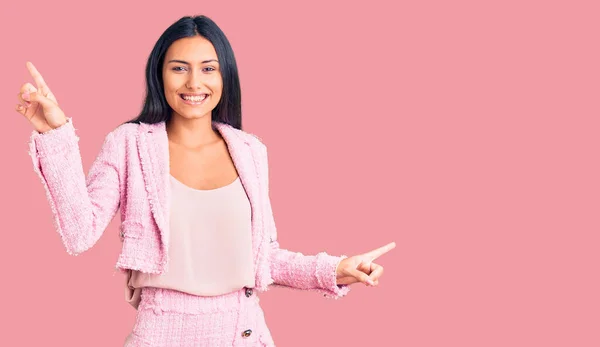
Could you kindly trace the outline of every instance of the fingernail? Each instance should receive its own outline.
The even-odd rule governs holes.
[[[375,285],[373,281],[370,279],[368,279],[367,282],[369,285],[374,286]]]
[[[27,91],[26,93],[23,93],[22,98],[25,100],[30,100],[30,95]]]

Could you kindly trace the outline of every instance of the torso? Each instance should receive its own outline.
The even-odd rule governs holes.
[[[194,189],[203,190],[207,190],[219,188],[232,183],[239,176],[229,153],[226,142],[221,138],[217,142],[207,145],[200,149],[189,149],[176,144],[169,141],[170,174],[180,182]]]

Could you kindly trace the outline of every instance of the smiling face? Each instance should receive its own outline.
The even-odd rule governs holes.
[[[172,43],[166,53],[162,70],[165,97],[168,103],[173,110],[173,118],[178,116],[189,119],[194,119],[204,117],[211,117],[211,112],[218,104],[222,94],[223,84],[216,52],[211,42],[200,36],[181,38]]]

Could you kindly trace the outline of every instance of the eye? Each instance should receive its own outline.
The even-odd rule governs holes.
[[[208,67],[205,69],[213,69],[208,71],[215,71],[216,69],[212,67]]]
[[[184,69],[186,69],[180,66],[177,66],[175,67],[171,70],[176,71],[178,72],[183,70],[178,70],[179,68]]]

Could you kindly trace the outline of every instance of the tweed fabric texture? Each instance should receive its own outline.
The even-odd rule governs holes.
[[[198,296],[178,291],[160,288],[144,287],[141,293],[141,300],[137,313],[135,324],[125,343],[125,347],[158,347],[189,346],[210,347],[275,346],[273,339],[267,326],[263,310],[260,306],[258,296],[255,291],[249,290],[244,288],[227,294],[216,296]]]
[[[168,140],[165,123],[147,124],[126,123],[119,126],[107,135],[100,151],[86,176],[84,172],[76,131],[71,117],[64,125],[44,133],[32,132],[29,143],[29,151],[35,171],[41,181],[51,208],[55,228],[69,254],[77,255],[91,248],[103,234],[113,217],[119,212],[121,219],[119,238],[123,244],[117,260],[116,269],[126,274],[128,269],[160,274],[168,270],[169,211],[170,183]],[[224,139],[251,204],[252,212],[252,244],[257,291],[266,291],[270,285],[279,285],[297,289],[316,291],[329,298],[339,298],[349,293],[349,285],[336,285],[336,268],[345,255],[335,256],[322,252],[315,255],[306,255],[280,248],[269,195],[267,148],[257,137],[223,123],[212,122]]]

